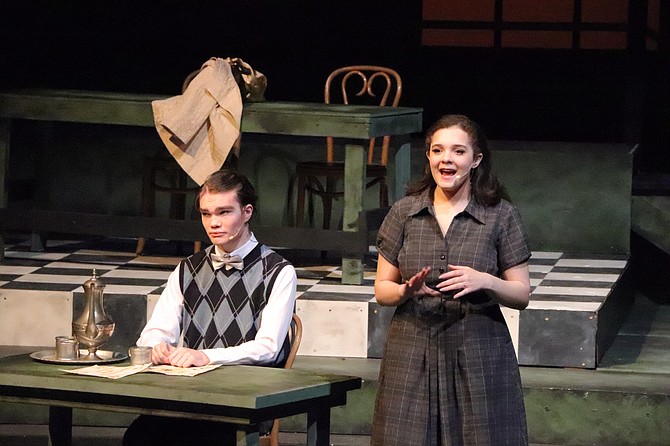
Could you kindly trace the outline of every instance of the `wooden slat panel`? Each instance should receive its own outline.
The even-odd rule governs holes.
[[[504,31],[502,34],[502,47],[509,48],[563,48],[567,49],[572,47],[572,33],[567,31]]]
[[[574,0],[552,0],[548,1],[526,0],[505,0],[503,6],[503,20],[510,22],[522,21],[529,22],[572,22],[573,18]]]
[[[422,45],[429,46],[444,46],[467,47],[493,47],[494,41],[494,35],[493,31],[483,30],[478,30],[460,29],[456,30],[446,29],[424,29],[422,32]]]
[[[495,0],[451,0],[447,1],[441,0],[423,0],[423,20],[451,20],[474,21],[494,21]]]
[[[610,23],[624,23],[628,22],[629,2],[626,0],[622,1],[600,0],[581,0],[581,17],[583,22]]]
[[[108,237],[140,237],[190,241],[199,240],[209,240],[200,222],[147,217],[117,216],[44,210],[26,210],[14,211],[0,208],[0,229],[26,231],[41,233],[87,235],[96,235]],[[252,226],[252,230],[260,241],[271,246],[310,250],[328,250],[336,252],[362,254],[367,252],[367,232],[348,232],[307,228]]]
[[[243,111],[242,132],[277,134],[300,136],[331,136],[356,139],[368,139],[376,136],[407,134],[422,131],[422,112],[421,108],[364,106],[352,106],[316,103],[270,102],[246,103]],[[0,117],[37,120],[119,125],[154,126],[153,113],[151,107],[151,100],[165,98],[161,96],[103,93],[103,92],[33,90],[0,93]]]
[[[628,35],[624,32],[606,32],[608,31],[601,32],[597,31],[591,32],[586,31],[581,33],[580,42],[580,49],[598,49],[621,50],[626,49]]]

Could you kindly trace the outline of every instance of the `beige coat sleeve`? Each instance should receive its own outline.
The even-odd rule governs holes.
[[[212,58],[205,63],[199,73],[191,82],[182,95],[152,102],[155,126],[161,139],[170,153],[184,170],[200,186],[209,174],[217,170],[222,166],[239,135],[242,110],[242,99],[228,62],[220,58]]]

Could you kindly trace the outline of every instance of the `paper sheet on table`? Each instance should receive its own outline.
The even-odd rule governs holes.
[[[64,372],[81,375],[116,379],[142,372],[148,372],[159,373],[172,376],[187,376],[192,377],[215,369],[221,366],[221,364],[185,368],[166,365],[153,366],[149,363],[144,365],[126,366],[104,366],[96,365],[68,370],[62,369]]]
[[[216,364],[214,365],[210,365],[198,367],[190,367],[186,368],[167,365],[162,365],[152,366],[142,371],[146,372],[150,372],[159,373],[172,376],[195,376],[215,369],[221,366],[221,364]]]

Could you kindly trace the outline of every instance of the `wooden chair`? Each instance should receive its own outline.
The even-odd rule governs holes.
[[[158,193],[164,193],[169,195],[170,201],[169,217],[175,219],[183,219],[191,217],[186,212],[187,203],[191,204],[193,200],[186,200],[190,195],[194,201],[199,188],[195,183],[189,185],[189,179],[187,175],[174,159],[161,153],[144,159],[142,186],[142,216],[153,217],[156,211],[156,198]],[[145,237],[139,237],[136,247],[136,254],[141,255],[145,248],[147,240]],[[197,253],[201,248],[201,242],[195,240],[193,250]]]
[[[340,103],[351,105],[350,101],[361,104],[397,107],[402,93],[402,83],[400,75],[394,69],[378,66],[358,65],[338,68],[329,75],[325,83],[324,92],[324,103]],[[326,161],[299,162],[296,167],[297,187],[296,226],[303,226],[306,193],[321,197],[323,205],[323,229],[330,229],[333,200],[343,195],[343,191],[337,189],[338,181],[344,178],[344,163],[335,161],[335,145],[332,137],[326,137]],[[367,188],[379,183],[379,199],[380,207],[388,207],[387,171],[389,136],[384,136],[379,153],[379,159],[375,161],[375,139],[370,140],[369,144],[367,164]],[[310,222],[314,219],[310,210]]]
[[[302,338],[302,325],[301,320],[298,315],[294,313],[292,319],[289,329],[289,341],[291,346],[287,360],[284,366],[287,369],[291,368],[297,354]],[[275,419],[273,423],[271,431],[269,435],[260,436],[260,446],[278,446],[279,420]]]

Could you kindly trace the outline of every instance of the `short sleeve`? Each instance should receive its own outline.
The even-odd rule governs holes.
[[[501,229],[498,244],[498,259],[500,271],[504,271],[515,266],[528,261],[531,255],[527,234],[523,226],[520,214],[518,210],[513,204],[507,203],[501,216]]]
[[[399,266],[398,261],[398,256],[404,240],[404,229],[405,219],[400,210],[399,202],[396,202],[391,208],[385,218],[378,232],[377,237],[376,244],[378,251],[388,262],[397,267]]]

